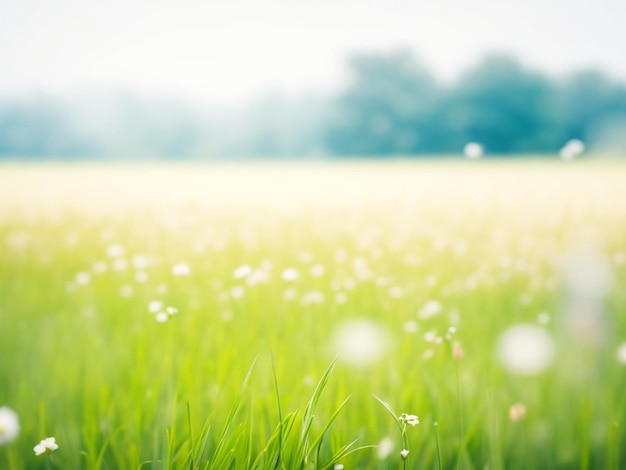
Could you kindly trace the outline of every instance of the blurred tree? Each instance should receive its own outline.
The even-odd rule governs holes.
[[[586,142],[596,138],[601,126],[606,123],[626,120],[626,87],[611,81],[599,71],[591,70],[579,72],[568,78],[559,88],[558,97],[559,115],[563,124],[564,140],[574,138],[580,139]]]
[[[70,116],[64,107],[48,99],[39,99],[35,101],[16,101],[0,104],[0,155],[15,157],[25,156],[35,158],[58,157],[81,158],[87,156],[96,156],[96,150],[87,141],[76,136],[71,124]]]
[[[612,81],[597,71],[583,71],[563,80],[553,80],[525,68],[517,60],[506,55],[491,55],[450,86],[443,87],[409,50],[398,50],[385,54],[361,54],[351,57],[348,64],[352,82],[334,97],[308,96],[292,100],[274,92],[240,109],[209,110],[174,99],[146,99],[126,93],[104,93],[53,99],[40,97],[28,100],[0,102],[0,157],[54,158],[198,158],[356,156],[373,156],[460,153],[467,142],[480,142],[489,154],[547,152],[554,154],[570,139],[581,139],[592,148],[626,149],[626,86]]]
[[[546,78],[526,70],[514,59],[505,55],[494,55],[488,57],[479,65],[462,76],[455,88],[451,90],[446,102],[449,119],[448,128],[458,142],[459,146],[469,141],[477,141],[484,145],[488,152],[495,153],[550,151],[558,149],[561,144],[560,122],[557,113],[555,88]]]
[[[409,51],[403,50],[386,55],[359,55],[352,57],[349,63],[353,78],[351,86],[340,95],[335,102],[333,111],[324,136],[325,143],[330,153],[338,155],[374,155],[407,154],[422,152],[436,151],[441,133],[438,123],[433,120],[440,98],[440,90],[434,78],[424,67],[420,65]]]

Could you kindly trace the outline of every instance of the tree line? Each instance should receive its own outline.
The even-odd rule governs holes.
[[[239,110],[213,110],[176,100],[148,99],[122,92],[66,97],[39,97],[0,100],[0,157],[19,158],[162,158],[166,159],[197,158],[331,157],[459,154],[467,142],[478,142],[491,154],[503,155],[556,153],[569,139],[580,139],[592,148],[626,149],[626,86],[595,70],[584,70],[557,79],[528,68],[510,55],[491,55],[464,73],[453,84],[443,84],[407,49],[383,54],[365,53],[352,56],[347,63],[351,79],[346,87],[329,96],[312,95],[290,100],[279,94],[268,95]]]

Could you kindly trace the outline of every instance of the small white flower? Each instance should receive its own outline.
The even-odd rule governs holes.
[[[132,296],[133,294],[133,289],[131,285],[122,285],[120,289],[120,296],[124,298],[128,298]]]
[[[436,300],[430,300],[418,311],[418,317],[423,320],[425,320],[440,314],[442,310],[442,306],[440,302]]]
[[[344,465],[342,464],[335,464],[333,468],[335,470],[344,470]]]
[[[2,406],[4,407],[0,407],[0,445],[1,445],[14,441],[18,435],[20,430],[18,416],[12,409]]]
[[[436,337],[436,333],[432,330],[427,332],[424,335],[424,340],[427,342],[432,342],[434,341]]]
[[[178,309],[174,307],[168,306],[166,309],[166,313],[169,315],[173,315],[178,313]]]
[[[404,413],[398,418],[402,423],[407,424],[409,424],[413,426],[414,426],[420,423],[419,422],[418,416]]]
[[[325,270],[324,266],[320,264],[318,264],[311,267],[310,272],[313,277],[319,277],[323,275]]]
[[[384,437],[378,444],[376,454],[378,459],[383,460],[387,458],[392,452],[394,447],[392,439],[388,437]]]
[[[403,449],[400,453],[402,459],[405,460],[407,459],[409,452],[409,450],[405,449]]]
[[[118,258],[124,255],[125,251],[124,247],[120,245],[114,244],[115,245],[110,245],[107,249],[107,255],[111,258]]]
[[[293,268],[287,268],[289,269],[285,269],[282,273],[282,276],[283,280],[288,281],[294,281],[299,278],[299,274],[297,270]]]
[[[165,311],[164,313],[163,311],[156,314],[155,318],[157,322],[162,323],[166,322],[169,318],[169,316]]]
[[[341,360],[350,365],[361,367],[373,364],[383,357],[388,347],[389,339],[386,331],[377,323],[365,318],[355,318],[340,325],[334,333],[332,337],[332,347]]]
[[[187,264],[183,263],[177,263],[179,264],[175,264],[172,268],[172,274],[175,276],[181,277],[183,276],[187,276],[191,273],[191,269]]]
[[[236,279],[241,279],[246,277],[252,273],[252,268],[248,265],[242,265],[234,270],[233,273],[233,277]]]
[[[133,255],[132,262],[133,266],[138,270],[142,270],[146,268],[148,265],[148,261],[146,257],[143,255],[139,254],[134,256]]]
[[[85,285],[89,283],[91,279],[91,277],[89,273],[84,271],[81,271],[76,275],[75,280],[77,284],[81,285]]]
[[[94,274],[100,274],[104,273],[107,269],[107,263],[103,261],[97,261],[92,265],[92,270]]]
[[[404,291],[401,287],[397,286],[393,286],[392,288],[391,286],[389,293],[390,297],[395,298],[399,298],[403,297],[404,293]]]
[[[162,308],[162,304],[161,302],[157,300],[154,300],[149,303],[148,308],[151,313],[155,313],[159,312]]]
[[[231,297],[237,299],[243,297],[245,292],[243,287],[239,286],[234,286],[231,290]]]
[[[54,451],[58,449],[58,445],[56,443],[56,439],[53,437],[47,437],[34,447],[34,451],[37,456]]]
[[[560,151],[560,157],[565,160],[570,160],[584,153],[585,149],[585,144],[581,141],[577,139],[573,139],[568,141]]]
[[[112,260],[111,266],[114,271],[125,271],[128,267],[128,262],[126,259],[122,258],[118,258],[113,261]]]
[[[500,336],[497,343],[497,354],[501,363],[506,370],[514,374],[528,376],[539,374],[548,368],[554,361],[556,346],[552,336],[545,328],[532,324],[520,323],[507,328]]]
[[[474,142],[470,142],[465,145],[464,149],[464,153],[467,158],[474,159],[478,159],[482,157],[484,153],[483,146],[478,143]]]
[[[301,304],[305,305],[318,304],[322,304],[324,301],[324,296],[322,292],[318,291],[311,291],[306,293],[302,296],[300,300]]]

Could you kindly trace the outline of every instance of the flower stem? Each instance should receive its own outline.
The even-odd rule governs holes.
[[[465,426],[463,416],[463,406],[461,398],[460,388],[459,371],[458,361],[455,361],[455,369],[456,389],[458,409],[458,416],[460,436],[460,444],[457,459],[456,465],[456,469],[458,469],[460,465],[465,445],[466,436],[465,431]]]
[[[406,423],[404,423],[404,426],[402,434],[402,441],[403,449],[405,449],[409,452],[408,444],[408,440],[406,434]],[[408,453],[407,456],[403,458],[403,470],[407,470],[408,460]]]
[[[439,470],[443,470],[443,466],[442,461],[440,447],[439,441],[437,428],[437,424],[435,422],[435,429],[436,445],[438,458]]]

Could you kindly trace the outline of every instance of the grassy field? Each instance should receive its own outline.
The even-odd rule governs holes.
[[[0,178],[0,403],[19,415],[20,431],[16,439],[0,446],[0,469],[205,469],[617,469],[626,466],[624,421],[626,400],[626,230],[626,161],[390,162],[212,165],[1,165]],[[37,457],[32,448],[45,437],[55,437],[59,449]],[[396,420],[402,412],[420,417],[416,426]]]

